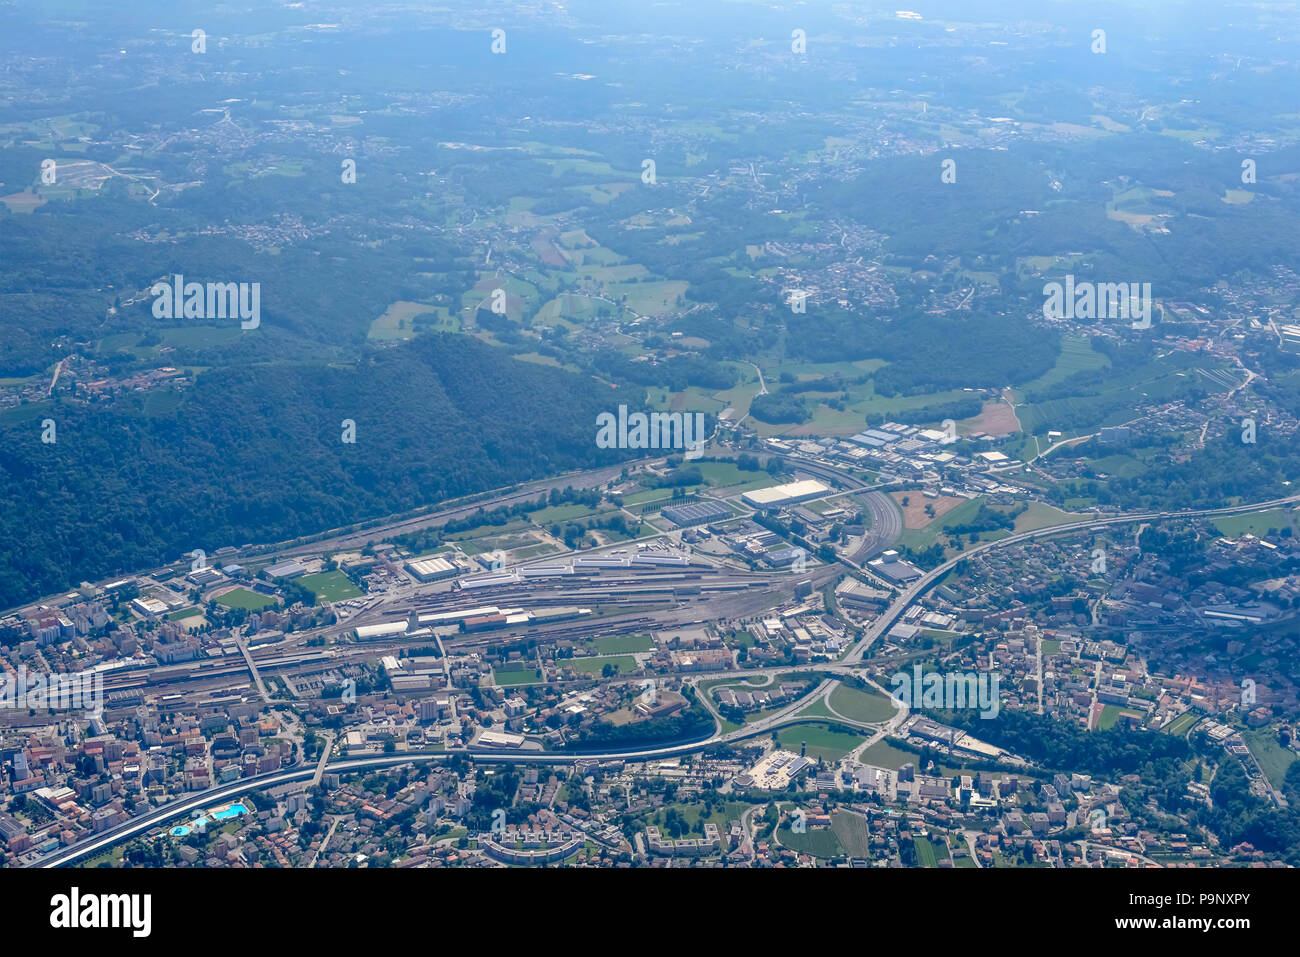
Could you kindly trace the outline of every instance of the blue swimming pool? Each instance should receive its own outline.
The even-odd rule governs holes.
[[[212,817],[218,821],[225,821],[243,814],[249,813],[248,809],[242,802],[236,802],[211,812]]]
[[[172,827],[169,832],[172,836],[181,837],[187,836],[195,830],[205,830],[210,821],[225,822],[251,812],[250,808],[241,800],[210,811],[206,815],[201,811],[195,811],[193,819],[186,824],[182,824]]]

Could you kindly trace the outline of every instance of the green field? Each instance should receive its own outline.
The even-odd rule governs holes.
[[[202,615],[202,610],[194,605],[171,613],[167,616],[168,620],[175,621]]]
[[[949,857],[945,844],[931,839],[916,836],[913,840],[913,845],[916,852],[917,861],[920,866],[929,868],[938,867],[940,861],[945,860]]]
[[[703,832],[703,824],[712,823],[716,825],[722,835],[726,835],[729,821],[738,820],[751,805],[744,802],[730,801],[721,806],[715,805],[712,812],[706,813],[706,805],[702,802],[683,802],[666,806],[647,816],[644,821],[646,825],[664,828],[668,810],[675,810],[690,831],[681,837],[700,837]],[[672,837],[666,831],[664,837]]]
[[[685,463],[686,467],[698,468],[707,484],[714,487],[738,488],[748,491],[777,483],[766,471],[743,471],[731,462],[702,462],[700,463]]]
[[[1028,531],[1046,527],[1093,520],[1095,516],[1066,512],[1041,502],[1031,502],[1023,513],[1016,518],[1014,528],[1016,532]]]
[[[984,500],[983,495],[965,501],[922,528],[916,529],[904,529],[899,543],[904,546],[919,551],[927,549],[936,542],[941,534],[945,534],[948,527],[965,524],[973,520]]]
[[[623,497],[622,501],[625,506],[641,505],[652,502],[666,501],[672,498],[672,490],[668,489],[655,488],[636,492]]]
[[[493,677],[496,684],[501,687],[509,687],[538,684],[542,683],[542,676],[540,671],[536,669],[526,669],[520,666],[502,666],[493,669]]]
[[[529,514],[529,518],[539,526],[543,526],[595,516],[602,513],[600,509],[580,504],[567,504],[543,508]],[[606,508],[606,512],[614,510]]]
[[[1236,537],[1247,533],[1260,537],[1266,537],[1270,534],[1289,527],[1294,534],[1298,530],[1296,520],[1297,512],[1293,510],[1279,508],[1260,512],[1219,517],[1212,520],[1212,524],[1226,537]]]
[[[358,597],[363,594],[342,571],[333,571],[304,576],[297,582],[321,599],[329,601],[338,601]]]
[[[197,325],[168,328],[158,330],[164,346],[183,348],[202,348],[228,345],[239,338],[241,330],[236,326],[208,326]]]
[[[809,722],[785,726],[778,731],[778,742],[780,747],[797,752],[801,751],[801,746],[806,743],[806,755],[812,759],[821,758],[827,761],[836,761],[863,742],[859,735],[835,730],[826,724],[818,722]]]
[[[916,765],[918,761],[918,754],[896,748],[883,740],[872,745],[863,751],[858,759],[863,763],[892,770],[897,770],[909,763]]]
[[[589,648],[602,655],[625,655],[653,650],[655,646],[653,641],[649,635],[624,635],[600,637],[586,643]]]
[[[563,666],[571,667],[574,671],[599,677],[606,664],[612,664],[617,667],[618,673],[626,675],[636,671],[637,665],[635,658],[628,655],[603,656],[565,659],[557,663]]]
[[[865,722],[876,722],[885,721],[892,717],[896,710],[892,699],[877,692],[867,692],[841,683],[832,691],[829,701],[831,708],[845,718]]]
[[[1066,436],[1088,434],[1100,426],[1117,425],[1132,419],[1134,409],[1155,403],[1174,401],[1187,396],[1210,381],[1193,371],[1198,367],[1228,368],[1217,362],[1210,364],[1203,357],[1185,353],[1170,353],[1138,368],[1108,374],[1105,389],[1097,393],[1071,395],[1018,405],[1017,414],[1026,433],[1039,434],[1051,429],[1060,429]],[[1211,389],[1216,391],[1222,387],[1210,384]],[[1018,398],[1028,390],[1017,390]]]
[[[460,322],[451,315],[445,306],[436,306],[413,302],[401,301],[391,304],[383,314],[372,321],[368,331],[368,338],[375,340],[409,339],[422,329],[450,332],[460,332]]]
[[[1053,368],[1038,378],[1016,389],[1017,402],[1026,393],[1056,385],[1075,373],[1081,371],[1099,369],[1109,364],[1109,359],[1094,350],[1087,338],[1062,338],[1061,351]]]
[[[232,608],[240,608],[254,611],[258,611],[278,603],[274,598],[240,587],[232,590],[216,598],[216,603]]]
[[[1182,737],[1188,730],[1201,716],[1200,712],[1193,710],[1188,710],[1176,718],[1162,729],[1165,732]]]
[[[1097,730],[1108,730],[1118,722],[1122,714],[1129,714],[1140,718],[1144,717],[1139,712],[1113,704],[1105,704],[1101,714],[1097,720]]]
[[[1281,788],[1284,783],[1286,771],[1297,758],[1293,752],[1278,743],[1274,734],[1265,729],[1243,731],[1243,737],[1247,745],[1274,787]]]
[[[508,533],[514,533],[526,531],[530,528],[530,524],[522,520],[513,520],[502,525],[484,525],[448,534],[444,537],[447,541],[464,542],[475,539],[501,536]]]
[[[869,856],[869,836],[866,820],[858,814],[841,810],[837,810],[832,813],[832,829],[838,838],[845,854],[850,857],[861,859]]]
[[[844,850],[834,829],[830,827],[809,828],[803,833],[794,833],[786,827],[781,827],[776,834],[780,844],[790,849],[822,859],[830,859],[844,855]]]
[[[819,698],[798,712],[799,717],[814,718],[812,717],[833,719],[837,716],[832,712],[823,698]]]
[[[731,646],[737,648],[746,648],[753,647],[756,641],[752,633],[744,629],[738,631],[727,643]]]

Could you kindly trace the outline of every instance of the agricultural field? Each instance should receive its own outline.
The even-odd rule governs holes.
[[[1061,340],[1061,350],[1052,369],[1041,376],[1013,390],[1018,402],[1029,393],[1049,388],[1058,384],[1078,372],[1091,371],[1105,367],[1110,362],[1107,358],[1094,350],[1087,339],[1079,337],[1066,337]]]
[[[1279,508],[1266,511],[1239,515],[1223,516],[1212,520],[1212,524],[1226,537],[1235,538],[1247,533],[1260,537],[1266,537],[1290,530],[1293,535],[1298,531],[1300,512],[1293,508],[1289,509]]]
[[[612,508],[600,508],[579,504],[566,504],[543,508],[528,514],[529,519],[538,525],[545,527],[552,524],[599,516],[617,510]]]
[[[914,529],[904,528],[900,541],[903,546],[920,551],[928,548],[935,543],[948,527],[962,524],[973,520],[985,498],[981,496],[973,499],[966,500],[948,511],[942,517],[930,522],[923,527]]]
[[[423,331],[460,332],[460,321],[444,306],[405,301],[393,302],[379,317],[371,322],[367,335],[369,339],[382,341],[389,340],[408,339]]]
[[[904,520],[904,528],[914,530],[923,529],[969,500],[954,496],[940,496],[934,499],[928,498],[918,491],[895,491],[889,493],[902,511]]]
[[[735,464],[728,462],[691,462],[683,464],[686,467],[699,469],[704,481],[708,486],[728,489],[730,491],[741,492],[763,487],[774,483],[774,479],[765,471],[747,471],[739,469]]]
[[[913,843],[918,865],[922,867],[931,868],[938,867],[940,862],[949,858],[946,843],[923,837],[914,837]]]
[[[858,859],[863,859],[869,857],[869,837],[866,819],[858,814],[844,810],[835,810],[832,814],[831,828],[834,832],[846,856]]]
[[[1085,514],[1068,512],[1040,502],[1031,502],[1026,510],[1015,519],[1014,532],[1020,532],[1075,522],[1084,522],[1093,521],[1095,516]]]
[[[777,839],[781,845],[796,851],[824,860],[842,856],[845,851],[833,827],[810,827],[803,833],[795,833],[787,827],[781,827],[776,833]]]
[[[1198,387],[1206,386],[1221,392],[1223,385],[1196,372],[1199,367],[1231,373],[1232,367],[1220,361],[1207,361],[1205,357],[1181,353],[1170,353],[1136,370],[1118,372],[1107,378],[1105,389],[1092,393],[1025,401],[1016,408],[1025,433],[1041,434],[1051,429],[1061,431],[1066,437],[1093,433],[1102,426],[1120,425],[1133,419],[1135,409],[1191,396]]]

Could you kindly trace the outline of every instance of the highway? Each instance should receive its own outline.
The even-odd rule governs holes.
[[[961,562],[981,553],[1038,538],[1044,538],[1097,527],[1174,519],[1223,516],[1259,511],[1300,502],[1300,495],[1264,502],[1218,509],[1209,509],[1132,513],[1069,523],[1022,532],[974,546],[949,559],[911,584],[867,630],[863,637],[844,659],[845,663],[860,661],[867,648],[895,623],[913,602]]]
[[[317,764],[300,764],[293,768],[249,777],[202,791],[171,802],[64,849],[57,850],[28,866],[51,868],[64,866],[182,816],[243,795],[252,790],[264,790],[285,784],[311,780],[318,772]],[[710,740],[636,751],[610,752],[557,752],[495,751],[475,748],[431,751],[411,751],[398,754],[338,760],[326,764],[323,773],[347,773],[392,767],[410,763],[444,760],[455,755],[463,755],[478,763],[544,764],[568,765],[580,760],[650,760],[681,755],[704,749],[718,742]]]
[[[48,868],[65,866],[173,820],[248,793],[302,781],[317,783],[325,773],[347,773],[393,767],[405,764],[444,760],[459,754],[479,763],[496,763],[570,765],[579,760],[614,761],[644,761],[674,757],[762,735],[782,725],[803,720],[797,716],[811,701],[828,694],[839,681],[833,674],[817,686],[815,690],[772,715],[724,735],[716,734],[701,740],[653,748],[616,751],[575,752],[508,751],[473,748],[407,752],[370,757],[303,763],[289,769],[257,775],[188,795],[47,856],[29,866]],[[876,740],[906,717],[905,709],[888,722],[888,729],[842,717],[837,721],[875,732]],[[834,664],[822,664],[821,668],[834,668]]]
[[[706,739],[657,748],[588,753],[560,752],[504,752],[474,748],[380,755],[304,765],[243,779],[186,796],[38,860],[34,866],[57,867],[66,865],[173,819],[249,791],[302,781],[319,780],[323,772],[347,772],[394,766],[416,761],[438,761],[459,753],[478,762],[501,762],[567,765],[580,759],[639,761],[685,754],[762,735],[783,724],[797,722],[809,703],[827,697],[842,677],[853,673],[848,668],[862,661],[867,651],[925,593],[958,564],[978,554],[1027,541],[1114,525],[1241,514],[1300,503],[1299,494],[1270,501],[1223,508],[1191,508],[1187,510],[1137,512],[1040,528],[976,545],[941,564],[907,587],[870,626],[841,662],[821,662],[797,670],[828,672],[827,677],[809,693],[772,714],[724,735],[710,701],[707,706],[715,718],[715,733]],[[872,527],[888,532],[887,516],[902,521],[893,502],[881,493],[871,493],[885,499],[879,513],[872,507]],[[840,718],[846,724],[871,729],[877,740],[900,721],[904,713],[894,716],[887,728]],[[841,573],[834,564],[816,567],[812,576],[820,586]],[[786,667],[747,671],[745,675],[791,670]],[[243,649],[249,669],[257,677],[249,651]],[[784,583],[792,588],[797,576],[791,576]],[[839,480],[857,481],[838,475]]]

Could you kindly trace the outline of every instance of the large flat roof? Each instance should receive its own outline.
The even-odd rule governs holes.
[[[749,504],[762,506],[790,500],[811,497],[828,493],[832,490],[821,482],[810,479],[798,481],[745,493],[742,497]]]

